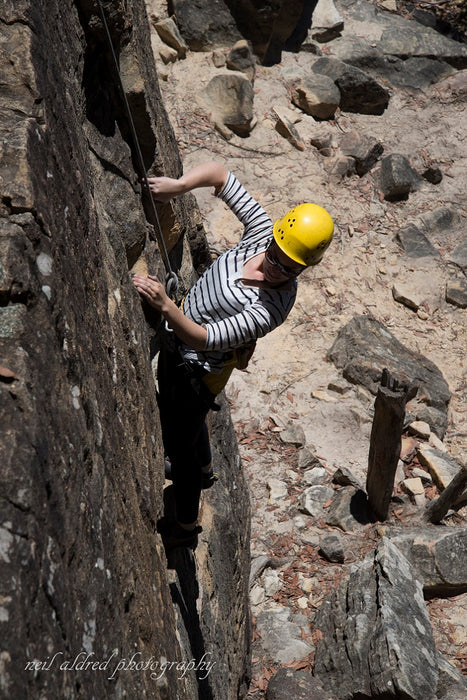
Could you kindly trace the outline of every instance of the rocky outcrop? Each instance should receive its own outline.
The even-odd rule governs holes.
[[[447,697],[440,681],[443,664],[436,649],[429,618],[419,581],[414,576],[412,566],[393,541],[383,538],[374,552],[352,570],[348,579],[339,585],[321,607],[316,617],[316,625],[324,634],[316,649],[314,674],[336,699],[343,700],[359,697],[409,698],[413,700],[422,700]],[[459,698],[465,690],[465,685],[460,677],[454,681]]]
[[[128,274],[132,267],[164,272],[156,245],[151,210],[142,206],[138,160],[117,84],[97,5],[89,0],[74,3],[64,12],[58,3],[20,1],[2,5],[4,39],[0,56],[3,73],[2,111],[0,311],[2,455],[0,553],[1,560],[1,697],[116,697],[191,698],[222,688],[222,697],[241,697],[248,664],[248,503],[227,409],[213,423],[214,452],[224,482],[205,502],[206,523],[198,554],[203,567],[178,566],[176,584],[171,577],[155,525],[163,510],[163,456],[151,360],[158,347],[158,319],[143,309]],[[155,172],[179,175],[181,165],[172,130],[162,105],[149,40],[148,20],[142,3],[103,2],[128,100],[133,112],[145,166]],[[192,198],[159,208],[161,227],[175,268],[183,267],[185,280],[194,274],[186,233],[198,265],[206,264],[206,247]],[[193,616],[187,620],[176,586],[183,588]]]

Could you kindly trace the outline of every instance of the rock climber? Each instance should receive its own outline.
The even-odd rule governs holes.
[[[245,227],[241,241],[216,259],[186,294],[181,307],[169,298],[162,283],[154,276],[134,275],[133,282],[140,295],[163,316],[172,332],[165,333],[158,364],[158,393],[163,441],[173,480],[176,522],[163,519],[158,528],[166,547],[170,549],[176,546],[196,547],[199,532],[198,515],[201,489],[210,487],[216,478],[212,471],[210,442],[206,420],[209,410],[218,408],[215,402],[216,395],[222,390],[235,367],[245,368],[256,341],[284,322],[295,301],[298,276],[308,267],[319,263],[331,242],[334,226],[330,214],[319,205],[310,203],[299,204],[274,223],[260,205],[252,198],[234,175],[218,162],[206,162],[195,167],[179,178],[151,177],[148,182],[153,198],[162,202],[201,187],[214,187],[214,194],[224,201]]]

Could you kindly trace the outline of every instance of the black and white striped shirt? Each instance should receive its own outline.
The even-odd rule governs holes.
[[[185,297],[183,309],[186,316],[199,324],[204,324],[207,330],[206,350],[196,351],[185,345],[180,346],[185,361],[199,365],[211,372],[217,373],[221,371],[226,361],[231,358],[231,350],[264,336],[278,326],[285,320],[294,304],[297,288],[296,279],[284,289],[252,287],[242,282],[243,267],[246,262],[267,249],[272,240],[272,221],[261,206],[251,197],[235,176],[229,173],[225,186],[218,195],[230,208],[244,226],[244,233],[240,242],[217,259],[195,284]]]

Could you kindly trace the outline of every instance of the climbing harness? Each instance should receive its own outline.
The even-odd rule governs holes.
[[[178,279],[176,273],[172,270],[168,253],[162,233],[160,222],[154,200],[150,193],[150,188],[147,174],[131,111],[125,91],[119,68],[118,62],[101,0],[97,0],[108,43],[111,53],[128,119],[132,136],[138,159],[140,168],[143,175],[144,185],[149,196],[156,224],[154,228],[155,235],[155,239],[161,253],[166,272],[165,286],[168,296],[175,299],[178,293]]]

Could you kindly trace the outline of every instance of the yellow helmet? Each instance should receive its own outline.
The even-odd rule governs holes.
[[[319,264],[333,237],[334,225],[332,218],[326,210],[317,204],[309,203],[303,203],[288,211],[285,216],[275,222],[273,229],[274,240],[282,251],[290,258],[301,265],[308,266]]]

